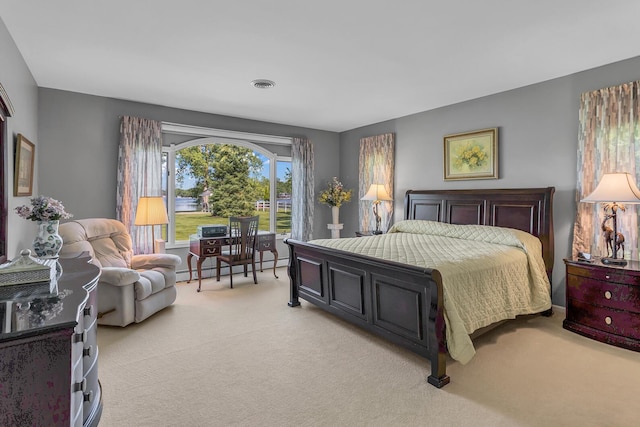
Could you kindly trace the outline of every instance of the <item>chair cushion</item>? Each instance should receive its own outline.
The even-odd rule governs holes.
[[[152,270],[138,270],[140,278],[135,284],[135,294],[136,300],[141,300],[146,298],[153,294],[154,294],[163,290],[168,286],[173,286],[173,284],[167,282],[166,278],[161,269],[154,269]]]

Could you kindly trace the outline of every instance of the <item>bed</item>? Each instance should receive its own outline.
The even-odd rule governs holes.
[[[321,245],[321,241],[304,242],[287,238],[290,253],[288,271],[290,279],[290,307],[299,306],[301,298],[345,320],[394,343],[430,359],[431,372],[427,379],[429,383],[439,388],[449,383],[450,379],[446,372],[448,349],[446,324],[450,321],[445,312],[443,277],[443,268],[431,268]],[[552,212],[553,187],[543,188],[485,190],[435,190],[407,191],[405,198],[405,221],[398,222],[404,227],[414,222],[419,224],[425,221],[450,224],[442,227],[460,228],[473,227],[480,225],[506,228],[524,231],[540,239],[536,250],[541,251],[541,267],[546,274],[545,283],[549,286],[553,267],[554,247]],[[361,246],[369,239],[387,240],[394,236],[379,236],[339,239]],[[547,306],[539,313],[551,315],[550,296]]]

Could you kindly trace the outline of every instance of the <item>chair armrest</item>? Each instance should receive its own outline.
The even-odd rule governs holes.
[[[179,256],[172,254],[141,254],[132,256],[131,267],[136,270],[141,269],[151,269],[155,267],[162,267],[174,269],[181,264],[182,260]]]
[[[140,279],[140,274],[136,271],[131,269],[120,267],[102,267],[99,281],[102,282],[117,286],[121,286],[130,285],[136,282]]]

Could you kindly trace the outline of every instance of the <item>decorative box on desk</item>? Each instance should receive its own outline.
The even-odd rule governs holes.
[[[601,342],[633,350],[640,351],[640,263],[636,261],[629,261],[626,266],[604,265],[597,258],[591,263],[565,258],[566,272],[566,318],[563,323],[564,328]]]

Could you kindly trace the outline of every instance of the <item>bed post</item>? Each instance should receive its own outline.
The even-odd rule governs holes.
[[[430,286],[430,303],[428,327],[429,345],[431,352],[430,358],[431,368],[431,375],[428,376],[427,381],[436,387],[441,388],[450,382],[450,378],[446,373],[446,365],[447,351],[445,338],[446,328],[443,312],[443,293],[442,278],[440,272],[436,270],[432,270],[431,274],[435,286]]]
[[[288,302],[288,306],[293,307],[300,306],[299,298],[299,294],[297,284],[297,277],[296,264],[293,245],[288,244],[288,238],[284,241],[289,245],[289,255],[288,272],[290,279],[290,301]]]

